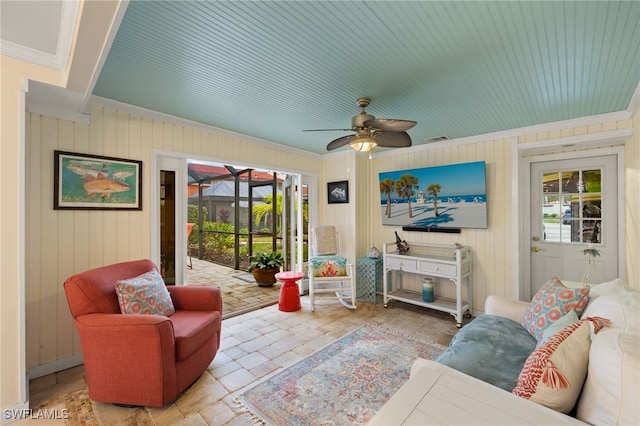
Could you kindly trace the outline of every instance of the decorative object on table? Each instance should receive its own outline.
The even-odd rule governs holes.
[[[367,257],[372,259],[376,259],[380,257],[380,253],[379,249],[377,249],[373,243],[372,244],[367,254]]]
[[[464,246],[458,242],[455,242],[454,245],[454,249],[458,250],[463,248]]]
[[[259,253],[254,255],[248,267],[248,271],[252,272],[255,279],[259,286],[271,286],[277,282],[275,275],[280,272],[280,268],[284,265],[284,259],[281,253],[276,251],[272,251],[268,253]]]
[[[339,181],[337,182],[331,182],[327,183],[328,204],[347,203],[349,202],[348,181]]]
[[[142,210],[142,161],[60,151],[54,151],[54,209],[95,210]]]
[[[434,302],[435,298],[435,293],[434,282],[433,278],[425,277],[423,281],[422,288],[422,298],[424,302],[429,303]]]
[[[398,236],[397,231],[395,231],[396,243],[397,249],[399,253],[405,253],[409,251],[409,247],[407,241],[403,240]]]
[[[241,394],[236,402],[253,414],[256,420],[275,425],[300,424],[325,424],[358,425],[366,424],[375,414],[408,379],[411,365],[418,358],[434,359],[446,348],[437,344],[420,341],[396,331],[378,327],[363,326],[350,333],[295,364],[269,377]]]
[[[592,265],[595,270],[595,257],[600,256],[600,253],[593,243],[589,243],[586,249],[582,250],[582,254],[586,255],[588,257],[588,261],[587,266],[585,272],[583,276],[582,283],[584,287],[589,287],[588,280],[590,272]]]

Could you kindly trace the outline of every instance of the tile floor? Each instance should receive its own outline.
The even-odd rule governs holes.
[[[272,304],[278,301],[281,283],[277,283],[271,287],[260,287],[254,282],[250,283],[235,277],[239,275],[246,275],[250,273],[236,270],[194,258],[192,258],[192,269],[187,269],[188,275],[188,283],[191,285],[216,285],[221,288],[223,299],[223,318],[229,318],[229,317]]]
[[[92,402],[88,417],[78,424],[67,420],[66,424],[135,425],[251,425],[250,415],[238,409],[233,400],[243,389],[270,374],[296,362],[363,324],[378,325],[397,330],[426,341],[447,345],[457,331],[454,318],[448,314],[393,301],[385,309],[382,303],[359,302],[357,310],[348,310],[336,301],[320,301],[314,312],[310,312],[308,297],[302,296],[302,310],[288,313],[279,311],[277,304],[238,315],[227,317],[223,320],[221,348],[212,363],[199,380],[182,394],[176,401],[162,408],[125,408],[103,403]],[[86,388],[84,368],[80,366],[54,374],[32,380],[30,384],[30,403],[32,407],[51,400],[43,407],[53,409],[60,406],[61,395]],[[36,420],[24,419],[14,424],[42,424]],[[71,413],[71,419],[77,418],[77,413]],[[246,289],[257,287],[254,283]],[[199,271],[194,262],[194,271]],[[191,283],[199,283],[195,278]],[[235,302],[227,300],[229,305]],[[218,281],[223,279],[219,274]]]

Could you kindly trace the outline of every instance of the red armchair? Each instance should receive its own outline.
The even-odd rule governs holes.
[[[136,277],[157,267],[149,260],[138,260],[115,264],[94,269],[74,275],[65,281],[64,287],[69,307],[79,334],[88,385],[89,397],[95,401],[129,405],[161,407],[172,401],[201,376],[213,359],[219,348],[222,319],[222,301],[219,287],[202,286],[168,286],[176,312],[169,317],[144,314],[121,314],[115,287],[116,281]]]

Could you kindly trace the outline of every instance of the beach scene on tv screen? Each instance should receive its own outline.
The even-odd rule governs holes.
[[[476,162],[384,172],[379,172],[380,194],[380,202],[383,225],[419,227],[464,228],[487,228],[487,212],[485,162]]]

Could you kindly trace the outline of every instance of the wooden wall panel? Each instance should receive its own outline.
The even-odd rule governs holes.
[[[87,125],[34,114],[29,115],[27,158],[28,167],[27,192],[27,258],[26,263],[27,369],[38,367],[81,353],[79,342],[68,308],[62,285],[65,279],[75,273],[107,264],[150,256],[150,186],[152,149],[192,154],[197,157],[237,164],[249,163],[282,170],[297,169],[302,172],[322,175],[322,160],[280,151],[269,146],[257,145],[200,130],[107,108],[94,107],[91,112],[91,123]],[[59,150],[139,160],[143,160],[143,211],[101,211],[53,210],[53,150]]]
[[[475,310],[483,310],[486,297],[490,294],[505,294],[504,283],[510,283],[512,271],[511,246],[505,242],[511,240],[511,206],[510,202],[511,180],[511,144],[509,140],[500,140],[460,145],[374,159],[370,178],[371,186],[376,188],[377,195],[373,197],[376,208],[372,209],[371,220],[373,242],[381,249],[383,242],[392,242],[395,238],[394,231],[408,241],[450,245],[456,242],[472,247],[474,256],[473,287],[473,304]],[[488,229],[463,229],[460,234],[409,232],[402,231],[401,227],[383,226],[379,207],[378,174],[381,172],[468,162],[485,160],[487,173]],[[454,285],[441,285],[441,294],[448,297],[454,296]],[[408,286],[418,289],[421,281],[420,277],[407,277]]]

